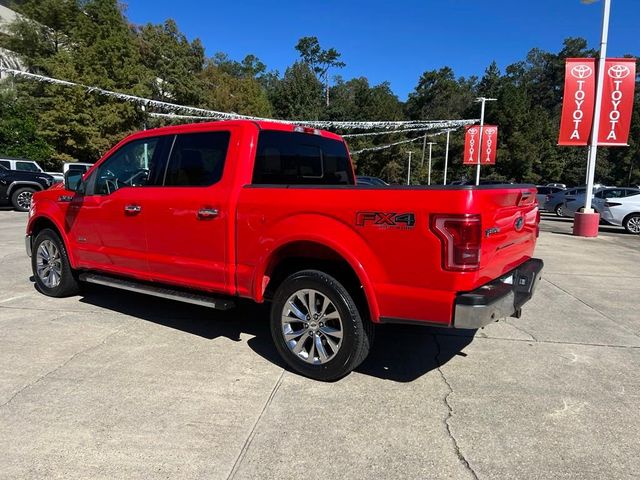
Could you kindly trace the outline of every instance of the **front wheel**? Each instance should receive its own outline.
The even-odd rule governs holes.
[[[346,375],[362,363],[368,354],[373,338],[373,326],[367,318],[363,318],[355,301],[339,281],[324,272],[313,270],[306,270],[294,274],[285,279],[276,292],[271,306],[271,331],[277,350],[290,367],[301,374],[314,379],[324,381],[336,380]]]
[[[640,234],[640,214],[632,214],[626,218],[623,224],[624,227],[627,232],[633,234]]]
[[[32,269],[36,284],[39,290],[47,296],[58,297],[64,297],[76,294],[79,290],[79,286],[75,274],[71,268],[66,249],[63,242],[57,233],[50,229],[43,229],[36,237],[33,245],[32,264]]]
[[[19,211],[24,212],[29,211],[31,203],[32,197],[36,190],[32,188],[28,187],[17,188],[13,193],[11,197],[11,202],[14,208]]]

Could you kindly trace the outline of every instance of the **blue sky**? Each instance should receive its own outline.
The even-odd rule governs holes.
[[[221,50],[237,61],[252,52],[271,68],[282,72],[298,58],[294,46],[301,36],[317,36],[324,48],[335,47],[342,55],[347,67],[338,72],[346,79],[366,75],[373,85],[388,80],[394,92],[403,100],[416,85],[421,72],[450,65],[458,76],[481,75],[492,60],[496,60],[501,68],[522,59],[532,47],[558,52],[565,37],[582,36],[595,48],[599,43],[602,9],[600,1],[590,5],[582,4],[580,0],[442,0],[404,1],[362,0],[270,1],[240,0],[236,2],[213,0],[128,0],[127,15],[133,23],[161,22],[172,17],[189,39],[200,37],[209,56]],[[609,56],[620,56],[626,53],[640,55],[640,0],[612,0]]]

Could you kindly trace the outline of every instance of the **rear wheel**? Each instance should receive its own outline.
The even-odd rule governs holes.
[[[14,208],[19,211],[24,212],[29,211],[31,203],[32,197],[36,190],[32,188],[28,187],[22,187],[16,189],[13,193],[11,197],[11,201]]]
[[[79,290],[79,286],[75,274],[71,268],[65,246],[58,234],[54,231],[50,229],[44,229],[36,236],[33,247],[32,262],[32,269],[35,280],[39,290],[46,295],[54,297],[64,297],[76,294]]]
[[[623,225],[625,229],[628,233],[635,234],[640,234],[640,214],[631,214],[624,220]]]
[[[271,331],[277,350],[288,365],[298,373],[317,380],[328,381],[339,379],[355,369],[367,357],[373,338],[373,326],[367,318],[363,318],[356,303],[340,282],[326,273],[314,270],[306,270],[294,274],[285,279],[274,295],[271,311]]]

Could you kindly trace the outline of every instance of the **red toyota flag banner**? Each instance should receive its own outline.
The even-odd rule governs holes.
[[[588,58],[582,59],[570,58],[566,60],[564,94],[559,139],[557,144],[569,146],[587,146],[592,126],[595,98],[596,72],[595,59]]]
[[[598,145],[615,146],[627,146],[633,107],[636,73],[636,60],[632,58],[614,58],[605,60],[605,71],[602,98],[602,104],[598,136]]]
[[[498,127],[493,125],[484,125],[483,128],[482,138],[481,161],[480,163],[484,165],[492,165],[496,163],[497,138],[498,132]]]
[[[480,127],[476,125],[466,126],[465,141],[465,145],[463,161],[463,165],[474,165],[478,163],[478,157],[479,139]]]

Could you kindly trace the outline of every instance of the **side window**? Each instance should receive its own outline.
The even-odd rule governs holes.
[[[5,160],[0,160],[0,165],[8,169],[12,168],[10,166],[10,162]]]
[[[154,137],[133,141],[123,146],[101,164],[95,173],[95,181],[92,193],[99,195],[108,195],[123,187],[136,187],[157,185],[161,183],[161,176],[164,165],[163,152],[167,143],[174,138],[170,137]]]
[[[546,194],[550,193],[550,189],[547,187],[538,187],[537,192],[538,190],[538,194]]]
[[[215,184],[221,179],[230,139],[230,132],[224,131],[208,132],[178,135],[172,148],[164,181],[164,186],[209,186]]]
[[[16,164],[16,170],[25,171],[36,172],[40,172],[40,171],[35,164],[31,162],[17,161]]]
[[[260,131],[253,175],[253,184],[326,185],[354,185],[353,174],[346,147],[343,142],[313,134],[293,132],[264,130]]]
[[[623,196],[622,190],[618,189],[614,190],[604,191],[604,198],[619,198]]]

